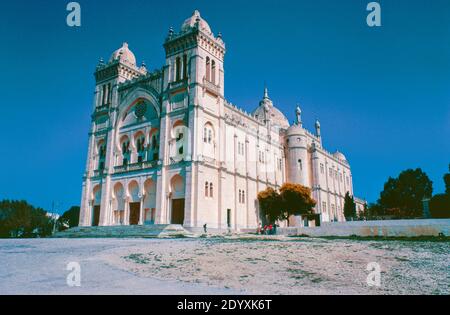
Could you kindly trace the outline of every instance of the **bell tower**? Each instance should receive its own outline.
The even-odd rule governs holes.
[[[170,29],[164,45],[166,53],[166,65],[165,86],[169,88],[177,87],[186,81],[189,85],[196,84],[203,86],[211,93],[218,96],[223,97],[224,93],[224,70],[223,66],[225,53],[225,43],[223,42],[221,32],[216,36],[213,34],[209,25],[201,16],[199,11],[196,10],[182,25],[179,33],[176,33],[172,27]]]

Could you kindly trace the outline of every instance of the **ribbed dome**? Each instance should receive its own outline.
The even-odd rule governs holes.
[[[208,23],[202,18],[201,17],[199,10],[195,10],[193,14],[190,18],[186,19],[181,28],[182,32],[188,31],[189,29],[194,27],[196,24],[198,19],[199,23],[199,29],[208,34],[212,34],[211,28],[210,27]]]
[[[334,153],[333,156],[339,159],[339,160],[346,161],[346,157],[340,152],[338,151]]]
[[[272,124],[281,128],[285,129],[289,128],[289,123],[287,119],[283,113],[273,105],[273,102],[269,99],[267,88],[265,88],[263,100],[260,103],[258,108],[253,112],[253,116],[254,116],[259,120],[263,122],[267,120],[270,120]]]
[[[129,50],[127,42],[122,44],[124,45],[113,53],[110,59],[110,63],[111,62],[118,59],[119,60],[125,63],[128,63],[132,65],[136,66],[136,60],[135,56],[131,50]]]

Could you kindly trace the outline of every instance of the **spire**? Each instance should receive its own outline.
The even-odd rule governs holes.
[[[320,123],[318,119],[316,119],[315,126],[316,131],[316,135],[319,139],[321,136],[321,127]]]
[[[297,104],[296,111],[296,125],[297,125],[301,126],[302,124],[301,116],[302,110],[301,112],[300,106],[301,105]]]
[[[264,95],[263,100],[268,100],[270,99],[267,86],[266,82],[264,82]]]

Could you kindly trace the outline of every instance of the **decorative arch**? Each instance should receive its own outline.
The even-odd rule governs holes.
[[[120,182],[116,182],[118,183],[115,183],[113,191],[113,196],[112,194],[113,199],[118,200],[122,199],[122,201],[125,197],[125,193],[123,184]],[[122,208],[121,210],[123,210]]]
[[[171,178],[170,183],[170,194],[171,198],[170,202],[171,208],[171,218],[170,220],[171,224],[184,224],[185,210],[185,182],[184,177],[179,174],[176,174]]]
[[[120,122],[123,118],[125,113],[126,113],[133,107],[140,102],[146,102],[146,104],[150,104],[156,112],[158,118],[161,118],[161,113],[158,100],[157,93],[152,87],[148,90],[141,88],[136,88],[127,94],[119,104],[119,113],[118,118],[116,122],[116,128]]]
[[[136,180],[132,180],[128,185],[128,195],[130,203],[136,202],[140,202],[140,198],[141,194],[139,184]]]
[[[99,206],[101,203],[101,196],[102,188],[100,184],[98,184],[93,188],[91,197],[94,206]]]
[[[170,190],[172,198],[173,199],[180,199],[184,198],[185,192],[185,183],[184,179],[181,175],[177,174],[172,177],[170,181]]]

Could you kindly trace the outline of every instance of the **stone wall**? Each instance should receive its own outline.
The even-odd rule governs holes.
[[[340,237],[345,237],[354,235],[364,237],[373,237],[377,236],[386,237],[406,237],[429,236],[437,236],[441,235],[450,236],[450,219],[419,219],[417,220],[395,220],[373,221],[360,221],[340,223],[324,223],[319,227],[301,227],[279,228],[277,232],[284,235],[307,235],[313,237],[333,236]]]

